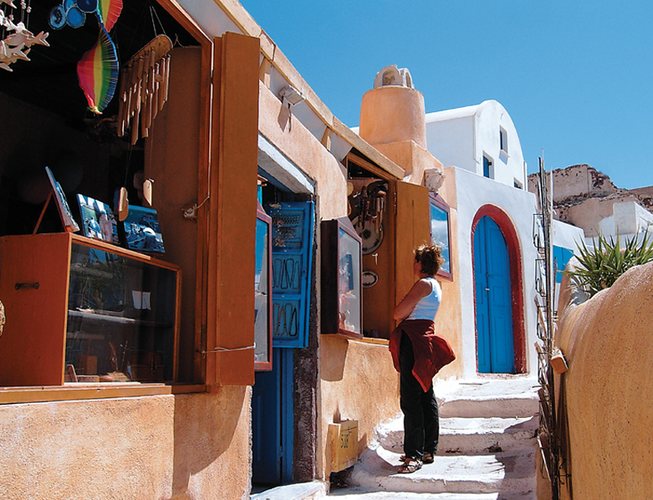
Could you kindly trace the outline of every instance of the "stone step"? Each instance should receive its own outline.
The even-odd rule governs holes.
[[[444,383],[436,386],[436,394],[439,404],[441,417],[462,417],[466,418],[483,417],[511,417],[516,418],[531,417],[539,412],[539,403],[537,391],[539,387],[536,379],[531,377],[521,377],[517,378],[483,378],[470,381],[457,381],[453,383]]]
[[[292,484],[274,487],[257,493],[250,494],[250,500],[304,500],[324,498],[327,494],[327,488],[326,483],[316,480],[309,482]]]
[[[538,427],[539,416],[516,418],[512,417],[504,418],[499,417],[487,418],[441,418],[438,454],[482,454],[490,452],[507,451],[534,444],[535,434]],[[400,417],[378,428],[376,432],[376,437],[380,445],[388,450],[401,453],[403,449],[403,418]]]
[[[367,488],[376,491],[384,491],[418,493],[464,493],[471,494],[500,492],[507,495],[521,495],[521,498],[529,498],[535,490],[535,447],[493,454],[479,455],[455,455],[437,456],[434,464],[426,464],[418,471],[412,474],[397,474],[400,454],[379,447],[366,450],[360,460],[354,467],[349,482],[353,486]]]
[[[526,492],[525,494],[509,495],[497,492],[493,493],[411,493],[403,492],[399,494],[395,492],[372,490],[364,488],[354,487],[356,488],[349,488],[333,490],[329,493],[329,497],[333,497],[342,500],[449,500],[515,500],[536,499],[534,492]]]

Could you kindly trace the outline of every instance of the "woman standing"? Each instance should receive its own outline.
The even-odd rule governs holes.
[[[404,454],[402,458],[403,463],[399,468],[398,473],[411,473],[420,469],[423,463],[432,463],[436,452],[439,434],[439,423],[437,403],[433,392],[432,379],[442,366],[453,360],[453,354],[448,346],[441,346],[442,339],[435,337],[434,320],[440,304],[442,294],[440,286],[435,278],[442,261],[439,247],[432,245],[422,245],[415,250],[414,273],[418,279],[403,299],[395,308],[394,319],[401,322],[392,334],[390,340],[390,349],[395,367],[400,373],[400,404],[404,417]],[[442,347],[449,353],[448,359],[441,359]]]

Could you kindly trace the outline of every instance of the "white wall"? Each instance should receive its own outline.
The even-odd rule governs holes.
[[[532,223],[535,210],[535,196],[527,191],[518,190],[495,181],[458,168],[446,169],[446,175],[455,175],[458,222],[457,230],[458,254],[453,265],[460,269],[460,289],[462,310],[463,378],[472,378],[476,376],[476,348],[472,246],[472,222],[479,208],[487,204],[496,206],[503,210],[511,219],[519,240],[519,249],[522,255],[524,322],[526,336],[525,345],[528,374],[537,374],[537,363],[534,345],[536,338],[536,314],[534,302],[535,291],[534,287],[536,250],[532,242]]]
[[[603,235],[616,237],[617,235],[624,236],[633,235],[648,230],[653,233],[653,214],[637,203],[633,201],[617,202],[612,206],[613,214],[601,220],[599,224],[600,231]]]
[[[585,237],[583,229],[573,225],[560,221],[554,219],[552,227],[552,244],[555,246],[566,248],[575,252],[578,245],[584,241]]]
[[[483,176],[483,155],[487,156],[492,162],[493,179],[512,188],[516,180],[526,189],[526,170],[519,137],[513,122],[506,109],[498,101],[488,100],[478,105],[426,114],[427,149],[432,153],[446,166],[454,166]],[[500,131],[502,127],[505,131],[507,140],[507,153],[500,150]]]
[[[443,166],[455,166],[462,169],[478,173],[475,160],[474,137],[474,119],[473,115],[442,121],[435,121],[429,122],[429,114],[426,114],[426,129],[427,149],[442,162]]]
[[[526,190],[526,181],[523,155],[519,138],[513,122],[506,109],[498,101],[490,100],[480,104],[476,113],[476,153],[475,160],[478,166],[477,172],[483,175],[483,155],[485,154],[493,161],[494,169],[494,179],[500,183],[513,187],[515,178]],[[505,130],[507,138],[507,154],[501,151],[500,144],[500,128]]]

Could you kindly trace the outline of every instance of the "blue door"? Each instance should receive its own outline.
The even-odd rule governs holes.
[[[257,372],[252,396],[253,458],[252,482],[257,484],[276,485],[292,482],[293,450],[294,434],[293,430],[294,416],[294,383],[293,364],[294,350],[288,349],[273,349],[273,370],[269,372]]]
[[[486,216],[479,219],[474,235],[475,308],[477,331],[478,371],[482,373],[515,373],[512,301],[511,297],[510,264],[506,241],[497,224],[490,218]]]

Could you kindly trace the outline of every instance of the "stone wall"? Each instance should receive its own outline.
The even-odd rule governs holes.
[[[631,201],[637,203],[653,213],[653,186],[645,187],[631,190],[618,188],[607,175],[586,164],[570,166],[566,168],[553,170],[553,198],[555,214],[557,219],[584,229],[586,237],[593,237],[599,235],[599,226],[602,219],[613,215],[613,205],[620,202]],[[528,176],[528,190],[536,194],[536,173]]]

